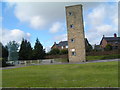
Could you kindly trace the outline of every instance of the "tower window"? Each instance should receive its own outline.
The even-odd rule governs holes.
[[[71,12],[69,12],[69,16],[72,16],[74,14]]]
[[[76,52],[72,52],[72,56],[76,56]]]
[[[74,25],[72,24],[71,23],[70,28],[74,28]]]
[[[74,39],[72,37],[71,42],[74,42]]]

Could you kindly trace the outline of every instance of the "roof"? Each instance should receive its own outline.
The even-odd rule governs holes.
[[[101,44],[103,39],[107,41],[108,42],[114,42],[112,43],[120,41],[120,37],[103,37],[100,43],[101,46]]]
[[[62,41],[60,42],[58,42],[60,43],[56,45],[60,46],[68,46],[68,41]]]
[[[57,44],[55,43],[54,45],[61,47],[62,46],[68,46],[68,41],[62,41]],[[85,42],[88,44],[89,44],[88,40],[86,39],[88,38],[85,38]]]
[[[120,39],[120,37],[105,37],[103,38],[107,41],[119,41]]]

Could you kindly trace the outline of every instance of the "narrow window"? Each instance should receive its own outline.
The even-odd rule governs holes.
[[[74,39],[72,37],[71,42],[74,42]]]
[[[70,28],[74,28],[74,25],[72,24],[71,23]]]
[[[72,52],[72,56],[76,56],[76,52]]]
[[[69,16],[72,16],[72,12],[69,12]]]

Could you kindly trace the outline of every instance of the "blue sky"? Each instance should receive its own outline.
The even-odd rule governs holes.
[[[14,2],[10,3],[6,2],[2,2],[2,14],[1,18],[2,22],[2,42],[4,45],[8,42],[14,40],[18,42],[19,43],[21,42],[22,38],[25,38],[31,42],[33,48],[35,41],[37,37],[43,45],[48,51],[55,41],[56,42],[67,40],[67,32],[66,23],[65,10],[65,6],[72,5],[81,4],[83,5],[84,21],[85,36],[89,41],[92,45],[97,44],[99,44],[101,39],[103,35],[108,36],[113,36],[114,33],[118,33],[117,27],[118,19],[118,15],[117,17],[118,12],[117,7],[117,3],[113,2],[70,2],[72,3],[64,2],[63,3],[57,2],[45,2],[47,3],[41,2]]]

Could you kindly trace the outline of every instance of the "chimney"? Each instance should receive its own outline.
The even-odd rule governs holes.
[[[114,33],[114,37],[117,37],[117,35],[118,34]]]
[[[53,43],[56,45],[56,42]]]
[[[105,37],[105,35],[102,36]]]

